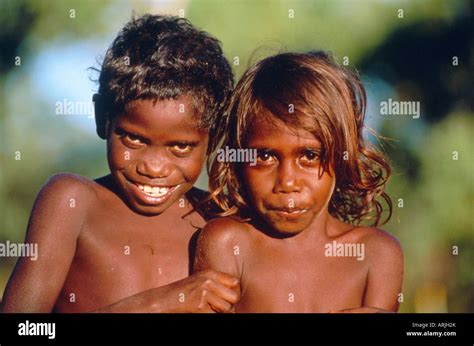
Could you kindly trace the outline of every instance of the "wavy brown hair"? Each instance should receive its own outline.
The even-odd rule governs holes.
[[[326,52],[319,51],[301,54],[295,53],[284,53],[269,57],[259,62],[246,71],[235,88],[221,132],[223,139],[221,146],[239,149],[245,148],[246,137],[257,117],[264,117],[270,121],[281,120],[289,127],[303,129],[311,132],[322,144],[321,166],[324,172],[329,172],[333,168],[336,180],[336,186],[329,204],[329,213],[343,221],[358,225],[362,222],[377,226],[382,223],[383,202],[388,206],[388,214],[383,223],[390,219],[392,211],[392,203],[384,188],[391,174],[391,169],[384,155],[362,137],[366,107],[366,93],[358,75],[335,63],[332,57]],[[210,197],[222,210],[217,215],[224,216],[235,215],[251,217],[251,207],[241,177],[241,163],[219,162],[215,156],[208,159],[208,170],[210,181]]]

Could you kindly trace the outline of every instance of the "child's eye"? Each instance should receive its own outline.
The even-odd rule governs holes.
[[[121,136],[121,139],[124,144],[128,146],[135,147],[141,146],[143,143],[142,139],[138,136],[131,134],[125,134]]]
[[[193,147],[193,145],[186,143],[177,143],[172,146],[172,151],[177,154],[180,155],[184,155],[188,154],[192,151]]]
[[[141,142],[140,138],[134,135],[128,135],[126,136],[131,142],[135,143],[139,143]]]
[[[312,150],[306,150],[303,154],[300,160],[301,160],[302,163],[307,164],[313,164],[318,162],[320,158],[320,156],[319,152]]]
[[[269,151],[263,150],[259,150],[257,153],[257,163],[261,165],[268,165],[273,164],[276,160],[276,159]]]

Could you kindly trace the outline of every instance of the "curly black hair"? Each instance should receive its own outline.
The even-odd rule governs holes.
[[[100,70],[98,95],[94,97],[96,108],[97,134],[102,138],[106,138],[106,123],[122,112],[129,103],[139,99],[149,99],[153,100],[176,99],[184,95],[191,95],[198,128],[208,130],[210,138],[208,152],[212,152],[217,144],[224,110],[228,104],[233,84],[233,76],[231,68],[223,53],[219,41],[207,33],[196,28],[185,18],[148,14],[137,18],[135,16],[124,26],[107,51]]]

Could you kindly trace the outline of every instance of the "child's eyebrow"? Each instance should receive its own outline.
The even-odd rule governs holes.
[[[120,135],[125,135],[123,134],[132,135],[139,138],[139,139],[147,141],[148,140],[147,136],[144,135],[134,129],[127,129],[122,126],[117,126],[116,128],[116,132]]]
[[[121,133],[132,134],[138,136],[145,137],[147,137],[139,133],[141,132],[134,129],[128,128],[125,126],[119,125],[116,127],[116,131]]]
[[[195,146],[199,144],[201,142],[198,140],[194,140],[185,139],[181,140],[174,140],[166,141],[165,144],[170,146],[182,144],[193,146]]]
[[[307,150],[312,151],[317,151],[319,152],[323,150],[323,149],[321,145],[307,146],[309,145],[305,146],[304,146],[297,148],[298,150],[303,151]]]
[[[295,148],[296,151],[300,151],[309,150],[319,151],[323,150],[323,146],[319,143],[315,143],[311,145],[305,144],[307,145],[302,145]],[[278,151],[278,149],[263,145],[257,145],[252,145],[248,147],[251,149],[256,149],[262,151]]]
[[[251,146],[253,147],[249,147],[249,149],[253,149],[257,150],[258,153],[267,153],[274,154],[278,152],[278,150],[267,147],[255,146]]]
[[[265,146],[256,145],[252,145],[250,146],[244,147],[241,149],[250,149],[267,150],[272,150],[269,147]]]

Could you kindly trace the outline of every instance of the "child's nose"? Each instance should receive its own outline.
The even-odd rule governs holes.
[[[274,193],[285,193],[298,192],[300,191],[300,187],[297,179],[297,175],[294,169],[292,162],[288,160],[283,160],[285,161],[281,161],[278,167],[277,176],[276,182],[274,186]]]
[[[161,157],[153,157],[142,161],[137,167],[137,170],[139,174],[146,176],[150,178],[163,178],[169,176],[171,173],[171,164],[165,158]]]

